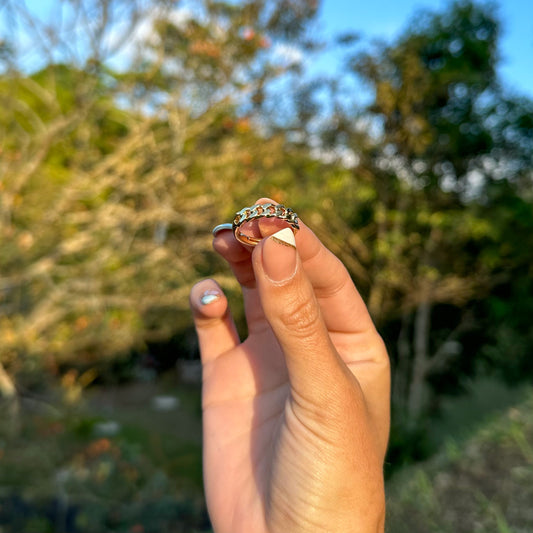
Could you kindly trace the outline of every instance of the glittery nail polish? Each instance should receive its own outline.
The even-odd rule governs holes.
[[[208,290],[204,292],[200,298],[200,301],[202,305],[207,305],[212,303],[220,299],[221,295],[219,291],[215,290]]]

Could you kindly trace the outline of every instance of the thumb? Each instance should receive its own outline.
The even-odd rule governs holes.
[[[311,283],[304,270],[297,250],[294,234],[290,228],[286,228],[261,241],[254,251],[252,258],[257,285],[264,313],[284,353],[292,390],[302,399],[322,406],[340,392],[339,388],[344,384],[352,390],[359,387],[355,378],[348,369],[335,349],[322,316],[321,310]]]

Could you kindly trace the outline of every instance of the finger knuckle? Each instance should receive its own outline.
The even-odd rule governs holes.
[[[285,327],[289,329],[295,335],[304,337],[309,335],[315,331],[321,320],[321,314],[317,302],[313,299],[297,294],[287,302],[280,309],[280,318]]]

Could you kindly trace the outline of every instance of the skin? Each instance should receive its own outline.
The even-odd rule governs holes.
[[[302,532],[359,533],[382,532],[384,528],[385,502],[382,470],[389,432],[390,372],[386,350],[362,300],[342,263],[325,247],[304,223],[296,236],[296,251],[267,238],[285,224],[277,219],[262,219],[254,224],[253,233],[265,237],[254,249],[236,242],[231,231],[219,232],[213,242],[215,250],[225,258],[242,288],[249,334],[245,341],[240,341],[224,295],[214,280],[203,280],[192,288],[190,300],[199,340],[203,369],[204,479],[207,505],[215,533],[297,533]],[[215,291],[220,298],[204,306],[200,300],[205,291]],[[255,203],[273,202],[269,198]]]

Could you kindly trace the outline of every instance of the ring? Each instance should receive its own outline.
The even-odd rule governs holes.
[[[232,225],[235,238],[241,243],[253,246],[257,245],[262,239],[250,236],[240,231],[240,227],[246,223],[261,218],[277,218],[286,221],[289,225],[294,233],[299,230],[298,217],[296,213],[291,209],[280,204],[266,203],[243,208],[236,213]],[[223,224],[214,229],[220,228],[219,230],[228,228],[229,224]]]
[[[218,232],[225,230],[233,230],[233,224],[229,223],[225,223],[217,225],[214,229],[213,227],[212,234],[214,236],[216,236]]]

